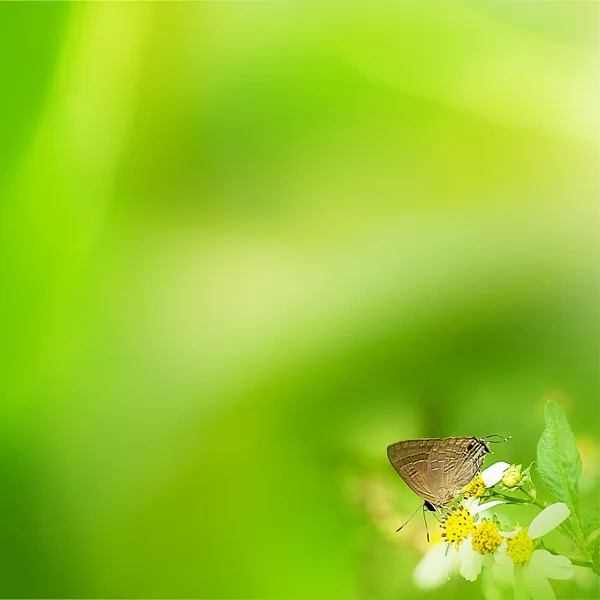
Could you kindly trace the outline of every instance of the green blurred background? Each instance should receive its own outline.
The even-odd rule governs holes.
[[[545,399],[553,398],[566,410],[584,458],[583,510],[593,507],[599,492],[600,243],[598,233],[598,3],[491,1],[328,4],[271,2],[125,3],[1,3],[0,8],[0,332],[0,596],[18,597],[478,598],[481,587],[455,578],[438,593],[416,590],[411,573],[427,546],[419,518],[398,535],[393,531],[420,503],[387,463],[386,445],[408,437],[513,434],[510,444],[496,446],[494,459],[528,463],[534,459]],[[594,598],[595,580],[582,568],[573,581],[555,585],[562,598]],[[504,510],[508,518],[526,523],[535,512]],[[557,537],[556,547],[575,553]]]

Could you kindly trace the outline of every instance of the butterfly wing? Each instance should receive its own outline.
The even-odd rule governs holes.
[[[488,451],[487,446],[475,437],[461,437],[459,438],[447,438],[438,440],[432,445],[428,459],[428,478],[432,489],[436,491],[439,500],[438,504],[446,504],[455,499],[474,478],[480,470],[483,464],[485,456]]]
[[[387,453],[391,464],[407,485],[408,487],[424,500],[436,505],[438,499],[430,483],[427,465],[429,454],[429,446],[422,443],[429,440],[423,440],[416,439],[402,441],[388,446]]]
[[[453,484],[456,489],[461,490],[474,479],[481,469],[484,462],[485,456],[489,451],[487,445],[478,438],[474,437],[470,438],[457,438],[456,443],[457,448],[456,451],[462,458],[457,467],[451,475],[448,482],[451,487]]]
[[[388,446],[388,457],[393,467],[412,490],[423,499],[436,506],[445,505],[454,500],[473,479],[482,467],[485,455],[489,451],[484,443],[476,437],[463,437],[459,438],[432,438],[408,440]]]

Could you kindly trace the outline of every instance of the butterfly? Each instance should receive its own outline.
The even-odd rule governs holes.
[[[387,449],[388,457],[393,467],[406,483],[424,502],[422,506],[426,529],[425,509],[432,512],[440,511],[459,496],[480,470],[483,464],[486,454],[491,453],[488,443],[510,440],[494,433],[486,438],[465,437],[409,439],[389,445]],[[401,530],[412,518],[416,512],[397,531]],[[429,542],[429,535],[427,531],[427,539]]]
[[[405,482],[424,502],[425,507],[432,512],[446,506],[460,495],[466,485],[471,482],[482,467],[486,454],[491,452],[486,439],[475,437],[453,437],[449,438],[430,438],[405,440],[388,446],[387,451],[388,457],[392,465]]]

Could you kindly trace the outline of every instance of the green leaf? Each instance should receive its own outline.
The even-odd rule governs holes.
[[[558,501],[565,502],[571,511],[571,515],[567,522],[574,542],[581,548],[585,548],[585,540],[579,514],[579,481],[582,470],[582,462],[576,445],[575,438],[564,413],[560,407],[552,401],[547,401],[545,408],[545,429],[538,443],[537,452],[537,463],[539,475],[544,485]]]
[[[600,544],[600,508],[596,507],[589,513],[584,522],[583,527],[583,532],[588,549],[590,550],[596,547]]]
[[[600,545],[598,545],[590,551],[591,556],[593,564],[594,564],[593,570],[596,575],[600,575]]]

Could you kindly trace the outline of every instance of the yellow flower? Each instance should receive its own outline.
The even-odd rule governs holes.
[[[480,554],[484,555],[494,553],[499,547],[503,540],[502,536],[500,535],[496,526],[492,521],[485,519],[475,527],[471,534],[471,540],[472,548]]]
[[[443,531],[442,535],[447,542],[458,544],[462,539],[466,539],[474,527],[473,519],[469,510],[460,505],[458,508],[453,509],[445,518],[441,525]]]
[[[503,503],[497,500],[481,504],[479,498],[470,498],[465,500],[461,506],[453,509],[444,519],[441,526],[445,542],[440,550],[435,546],[420,563],[415,573],[415,579],[420,587],[431,587],[439,585],[445,578],[449,578],[449,573],[453,570],[460,570],[460,574],[467,580],[474,581],[481,572],[484,556],[473,549],[471,534],[475,530],[474,519],[477,515]],[[443,572],[438,571],[443,567]]]
[[[519,531],[515,536],[507,539],[507,548],[506,552],[508,556],[510,556],[515,565],[523,565],[531,560],[534,550],[534,544],[527,531],[527,527]]]
[[[466,498],[473,497],[480,497],[484,495],[486,488],[481,474],[480,474],[464,488]]]

